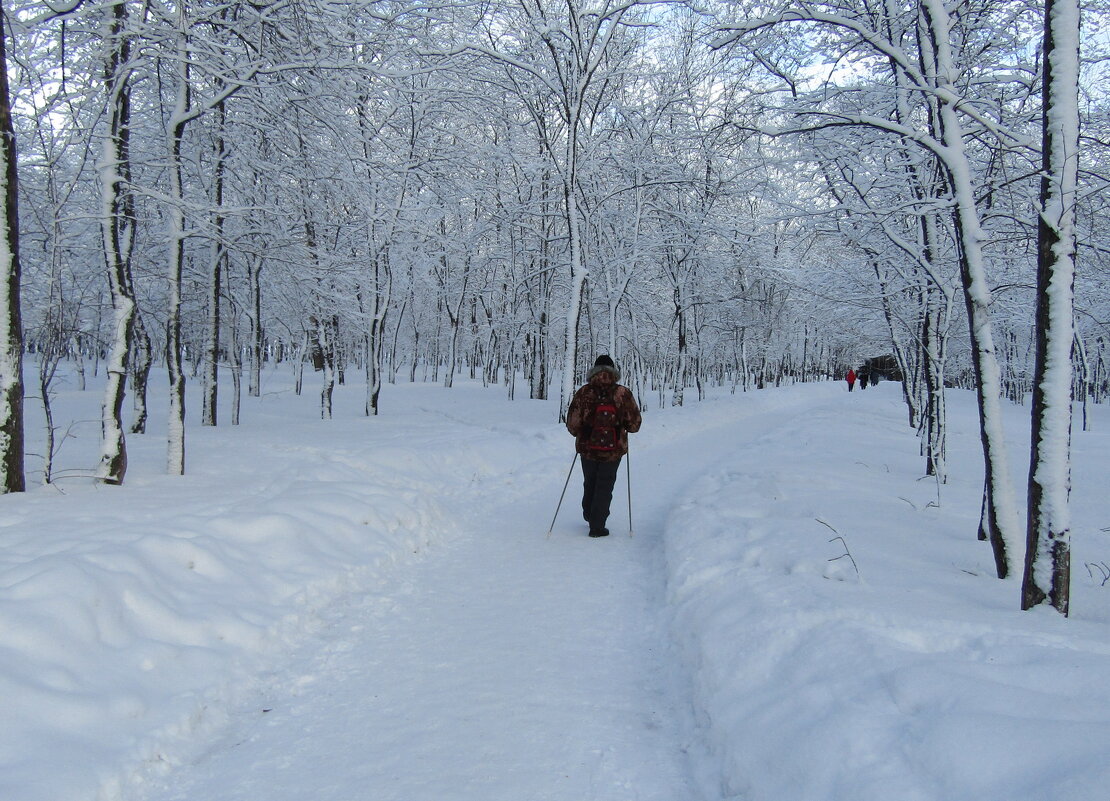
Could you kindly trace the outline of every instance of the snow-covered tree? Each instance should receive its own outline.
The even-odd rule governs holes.
[[[559,128],[537,127],[541,143],[562,185],[562,209],[568,243],[570,293],[566,303],[562,383],[560,389],[560,414],[564,414],[575,387],[579,349],[579,324],[588,269],[584,246],[590,221],[586,219],[582,201],[582,172],[596,134],[603,134],[599,122],[621,80],[622,67],[635,48],[634,26],[644,23],[643,12],[652,2],[604,0],[599,6],[572,0],[556,4],[545,0],[518,0],[504,17],[491,19],[486,29],[489,43],[471,47],[526,75],[531,89],[539,89],[538,101],[543,105],[551,104],[558,113]]]
[[[929,154],[945,178],[965,303],[978,401],[985,471],[984,500],[980,534],[991,542],[999,578],[1009,575],[1009,550],[1017,540],[1018,515],[1002,428],[1002,381],[991,315],[992,296],[981,197],[988,188],[974,157],[979,140],[990,139],[1003,149],[1027,150],[1020,127],[1017,132],[980,109],[976,70],[989,70],[1002,75],[1010,58],[1021,60],[1023,52],[1013,45],[1019,40],[994,34],[1000,45],[987,42],[981,51],[969,47],[982,36],[980,18],[965,19],[962,11],[928,0],[909,7],[878,3],[796,5],[789,0],[770,8],[758,7],[752,16],[721,24],[717,47],[743,46],[758,60],[764,47],[782,55],[775,62],[790,68],[790,99],[778,132],[810,132],[838,128],[870,128],[882,132],[901,144],[911,144]],[[920,107],[913,120],[875,106],[876,97],[869,82],[831,72],[827,80],[814,82],[813,74],[823,66],[816,58],[798,56],[796,41],[783,33],[788,29],[825,37],[823,52],[845,49],[874,71],[881,63],[915,92]],[[993,17],[990,8],[984,14],[1000,26],[1021,27],[1003,7]],[[1003,73],[1022,87],[1019,68]]]
[[[1042,114],[1043,118],[1042,169],[1038,241],[1036,353],[1033,389],[1028,531],[1022,597],[1023,610],[1047,602],[1066,616],[1069,606],[1070,566],[1070,458],[1073,388],[1074,294],[1079,137],[1078,99],[1080,12],[1078,0],[1046,0],[1045,19]]]
[[[25,490],[23,442],[23,369],[22,359],[23,341],[21,320],[17,152],[12,118],[7,72],[5,9],[0,3],[0,194],[4,202],[3,231],[0,235],[0,474],[0,492],[17,492]]]
[[[107,51],[102,71],[108,128],[102,135],[101,151],[97,166],[100,182],[101,204],[100,217],[113,311],[108,359],[105,367],[108,378],[102,410],[101,455],[96,477],[105,484],[123,484],[127,468],[127,453],[122,421],[122,411],[131,352],[136,308],[132,264],[137,232],[134,190],[131,181],[132,96],[134,71],[130,9],[128,2],[118,2],[104,8],[103,37]]]

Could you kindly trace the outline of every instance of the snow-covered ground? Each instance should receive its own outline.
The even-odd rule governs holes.
[[[335,420],[320,422],[315,387],[295,397],[284,372],[274,372],[259,399],[245,398],[241,427],[189,428],[187,476],[163,476],[164,438],[158,431],[128,438],[131,466],[124,488],[95,487],[83,476],[97,461],[99,390],[60,392],[56,418],[80,421],[62,448],[58,486],[0,498],[0,796],[8,801],[330,801],[719,801],[964,801],[1096,801],[1110,784],[1110,584],[1093,564],[1110,563],[1110,501],[1106,493],[1110,409],[1094,409],[1092,432],[1076,431],[1072,616],[1018,611],[1019,582],[995,580],[989,547],[975,539],[981,481],[973,397],[950,392],[950,484],[921,480],[922,460],[894,383],[849,394],[839,382],[732,395],[725,390],[683,408],[649,409],[631,448],[633,538],[629,535],[626,475],[622,467],[607,540],[590,540],[577,512],[577,469],[551,536],[546,535],[573,453],[552,402],[506,401],[503,387],[388,385],[379,419],[361,417],[362,387],[338,387]],[[1015,476],[1027,457],[1028,409],[1010,408],[1008,420]],[[38,437],[33,401],[28,433]]]

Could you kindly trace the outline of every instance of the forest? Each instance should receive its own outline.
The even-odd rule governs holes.
[[[382,385],[398,381],[452,382],[459,374],[502,386],[509,397],[559,398],[561,410],[597,352],[612,354],[645,408],[683,404],[722,384],[739,391],[792,382],[837,379],[872,357],[894,357],[910,423],[920,433],[924,474],[945,482],[945,388],[977,391],[986,477],[980,537],[991,541],[1000,578],[1027,541],[1024,605],[1049,602],[1067,614],[1068,454],[1072,417],[1110,394],[1107,207],[1110,152],[1104,3],[910,0],[656,2],[652,0],[266,0],[235,2],[136,0],[3,1],[2,100],[5,220],[0,369],[0,446],[6,491],[26,488],[22,404],[32,394],[46,407],[48,448],[32,472],[50,482],[55,428],[49,404],[59,364],[105,380],[99,482],[118,485],[126,478],[126,436],[144,432],[149,413],[168,415],[167,471],[185,472],[185,383],[203,386],[202,425],[237,424],[240,394],[258,395],[263,365],[285,363],[329,418],[334,389],[357,374],[368,415],[387,414]],[[1031,405],[1029,512],[1019,512],[997,424],[1002,402]],[[146,387],[156,372],[169,378],[169,409],[148,410]]]

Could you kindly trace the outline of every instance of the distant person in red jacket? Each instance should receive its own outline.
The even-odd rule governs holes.
[[[854,370],[850,368],[846,375],[845,380],[847,381],[848,387],[850,393],[854,388],[857,376]]]

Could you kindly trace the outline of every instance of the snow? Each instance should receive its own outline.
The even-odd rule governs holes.
[[[553,401],[506,400],[504,387],[386,384],[379,418],[363,417],[363,386],[336,387],[334,420],[319,421],[315,389],[296,397],[283,370],[265,374],[262,398],[243,398],[243,426],[207,428],[189,423],[189,475],[163,476],[165,430],[128,438],[130,468],[124,487],[96,486],[99,392],[64,389],[54,401],[56,418],[80,421],[57,459],[61,485],[0,498],[0,797],[8,801],[451,799],[852,801],[1101,799],[1110,776],[1110,588],[1082,565],[1110,560],[1110,500],[1105,493],[1110,413],[1096,406],[1091,431],[1074,434],[1072,618],[1044,609],[1020,613],[1018,581],[994,579],[990,547],[976,540],[982,472],[973,394],[949,391],[949,485],[922,480],[922,457],[893,382],[848,395],[842,381],[745,393],[719,390],[703,402],[648,411],[631,453],[634,536],[628,537],[626,473],[621,469],[608,539],[590,540],[577,512],[577,471],[551,536],[544,537],[573,453]],[[1003,415],[1011,453],[1028,453],[1028,409],[1006,405]],[[27,435],[41,436],[31,400]]]

